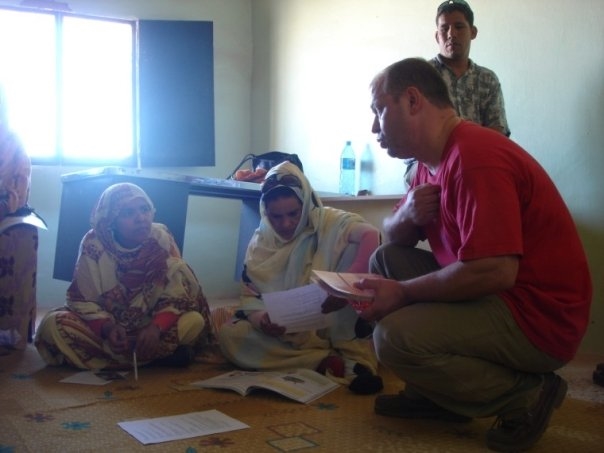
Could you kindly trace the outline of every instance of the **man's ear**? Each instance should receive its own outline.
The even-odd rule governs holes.
[[[471,38],[472,40],[476,38],[478,31],[477,27],[476,26],[472,26],[471,29]]]
[[[413,113],[417,112],[419,107],[421,106],[422,98],[420,91],[416,87],[410,86],[405,90],[406,97],[410,112]]]
[[[439,39],[439,34],[437,29],[435,32],[435,39],[438,44],[440,44]]]

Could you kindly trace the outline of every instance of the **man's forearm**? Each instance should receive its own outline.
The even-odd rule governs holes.
[[[411,222],[403,220],[400,215],[394,214],[384,219],[383,224],[383,229],[385,238],[385,242],[390,242],[413,247],[419,242],[420,238],[418,228]]]
[[[452,302],[477,298],[492,294],[496,294],[507,289],[513,285],[517,274],[518,266],[518,258],[514,256],[501,256],[462,262],[456,262],[439,270],[401,283],[404,287],[404,291],[408,299],[407,303],[430,302]]]

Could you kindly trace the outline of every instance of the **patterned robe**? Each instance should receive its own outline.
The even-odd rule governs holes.
[[[167,327],[162,333],[156,359],[171,355],[179,344],[197,342],[202,344],[210,341],[209,309],[201,287],[193,272],[181,256],[175,241],[165,225],[153,223],[149,237],[133,250],[120,246],[114,238],[112,226],[123,205],[134,198],[143,198],[152,206],[151,201],[141,189],[132,184],[123,183],[109,187],[103,194],[93,212],[91,220],[92,228],[82,240],[73,280],[67,291],[67,306],[49,313],[41,323],[36,336],[36,347],[48,364],[68,363],[83,369],[124,368],[131,366],[131,355],[115,354],[101,336],[102,323],[108,320],[123,326],[133,341],[140,330],[158,319],[168,320]]]

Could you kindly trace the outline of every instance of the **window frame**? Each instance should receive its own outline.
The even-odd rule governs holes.
[[[61,80],[57,78],[57,128],[53,157],[32,157],[32,165],[99,166],[113,166],[142,168],[172,166],[215,166],[214,82],[213,23],[209,21],[174,21],[127,19],[77,13],[66,11],[0,5],[0,10],[13,10],[54,16],[57,24],[57,37],[61,36],[61,24],[64,17],[70,17],[130,24],[132,28],[132,154],[125,159],[81,158],[66,157],[63,153],[60,134],[62,118],[60,114]],[[141,66],[145,67],[141,60],[145,47],[141,42],[141,28],[145,29],[149,28],[149,24],[158,26],[165,33],[167,29],[172,34],[163,36],[171,40],[173,32],[181,29],[192,30],[191,39],[186,38],[190,35],[181,34],[182,43],[174,42],[171,49],[163,49],[164,55],[155,53],[157,58],[169,57],[173,59],[174,49],[186,48],[190,53],[182,55],[181,61],[175,61],[172,75],[165,75],[165,80],[171,80],[185,73],[190,80],[189,69],[192,61],[196,65],[195,70],[201,73],[192,81],[201,82],[204,86],[196,85],[187,86],[194,95],[185,100],[180,96],[182,104],[172,105],[172,97],[169,92],[157,103],[155,99],[148,103],[149,92],[142,93],[145,99],[141,99]],[[141,123],[141,101],[144,105],[154,105],[161,111],[168,110],[170,115],[166,118],[171,120],[171,130],[158,130],[155,126],[148,127]],[[174,145],[171,150],[155,149],[150,145],[159,137],[163,140],[165,135],[174,138]],[[61,49],[57,48],[57,71],[60,72]],[[179,80],[171,89],[183,91]],[[188,130],[181,130],[183,124],[188,125]],[[197,115],[193,117],[186,117],[187,113]]]

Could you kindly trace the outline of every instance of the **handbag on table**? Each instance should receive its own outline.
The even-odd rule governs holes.
[[[291,154],[278,151],[272,151],[258,155],[250,153],[246,155],[239,163],[227,178],[241,181],[254,182],[259,183],[263,182],[266,174],[271,168],[285,161],[289,161],[298,167],[303,172],[303,165],[297,154]],[[251,162],[251,169],[241,169],[247,162]]]

